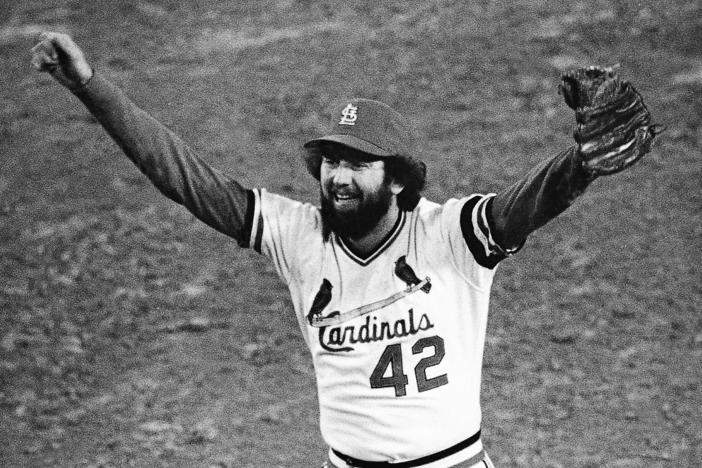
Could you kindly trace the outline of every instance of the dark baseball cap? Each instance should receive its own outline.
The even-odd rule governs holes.
[[[387,105],[378,101],[360,98],[355,98],[343,101],[334,108],[328,132],[326,135],[306,142],[303,146],[308,149],[316,147],[324,143],[337,143],[375,156],[386,157],[412,154],[412,140],[413,136],[407,119]]]

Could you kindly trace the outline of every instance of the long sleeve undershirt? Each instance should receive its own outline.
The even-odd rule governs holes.
[[[497,194],[492,201],[491,215],[497,243],[507,251],[517,248],[523,244],[529,234],[553,219],[571,205],[580,194],[582,194],[592,179],[582,166],[576,146],[572,146],[554,157],[544,161],[534,167],[523,177]]]
[[[217,230],[235,239],[241,244],[247,243],[246,218],[251,201],[251,193],[234,180],[205,162],[178,137],[155,119],[139,108],[119,89],[96,72],[87,84],[74,92],[129,158],[165,196],[184,206],[202,221]]]

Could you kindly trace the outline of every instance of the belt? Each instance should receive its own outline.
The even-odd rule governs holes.
[[[416,459],[397,463],[382,461],[364,461],[342,453],[332,448],[332,452],[347,464],[355,468],[379,468],[383,467],[394,468],[407,468],[418,467],[447,457],[467,448],[479,440],[480,436],[480,430],[468,438],[448,448],[436,453]]]

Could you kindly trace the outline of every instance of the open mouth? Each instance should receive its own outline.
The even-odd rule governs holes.
[[[349,188],[331,188],[330,192],[334,200],[340,201],[349,200],[360,198],[360,192]]]
[[[352,200],[358,198],[358,196],[351,194],[335,194],[333,198],[337,201],[343,201]]]
[[[333,199],[336,206],[341,207],[348,205],[352,205],[356,204],[360,197],[359,195],[351,193],[333,193]]]

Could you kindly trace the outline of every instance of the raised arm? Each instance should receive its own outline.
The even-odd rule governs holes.
[[[497,243],[504,249],[508,251],[519,247],[530,233],[542,226],[566,209],[596,177],[616,173],[629,167],[650,151],[654,137],[665,128],[651,123],[651,116],[640,95],[631,84],[618,78],[613,68],[588,67],[565,72],[559,89],[569,107],[576,111],[576,124],[574,135],[576,145],[535,167],[520,180],[497,194],[492,201],[490,213]]]
[[[57,33],[43,33],[39,42],[32,50],[32,64],[38,70],[50,73],[55,79],[79,98],[124,152],[164,195],[185,207],[206,224],[234,238],[242,245],[247,244],[249,211],[252,204],[252,194],[235,181],[206,163],[179,138],[159,122],[138,107],[119,89],[93,70],[82,51],[68,35]]]
[[[497,194],[491,201],[491,213],[494,226],[494,234],[497,244],[507,251],[516,249],[522,245],[529,234],[545,224],[569,207],[594,178],[584,170],[577,152],[577,147],[573,146],[550,160],[544,161],[533,168],[522,178]]]

